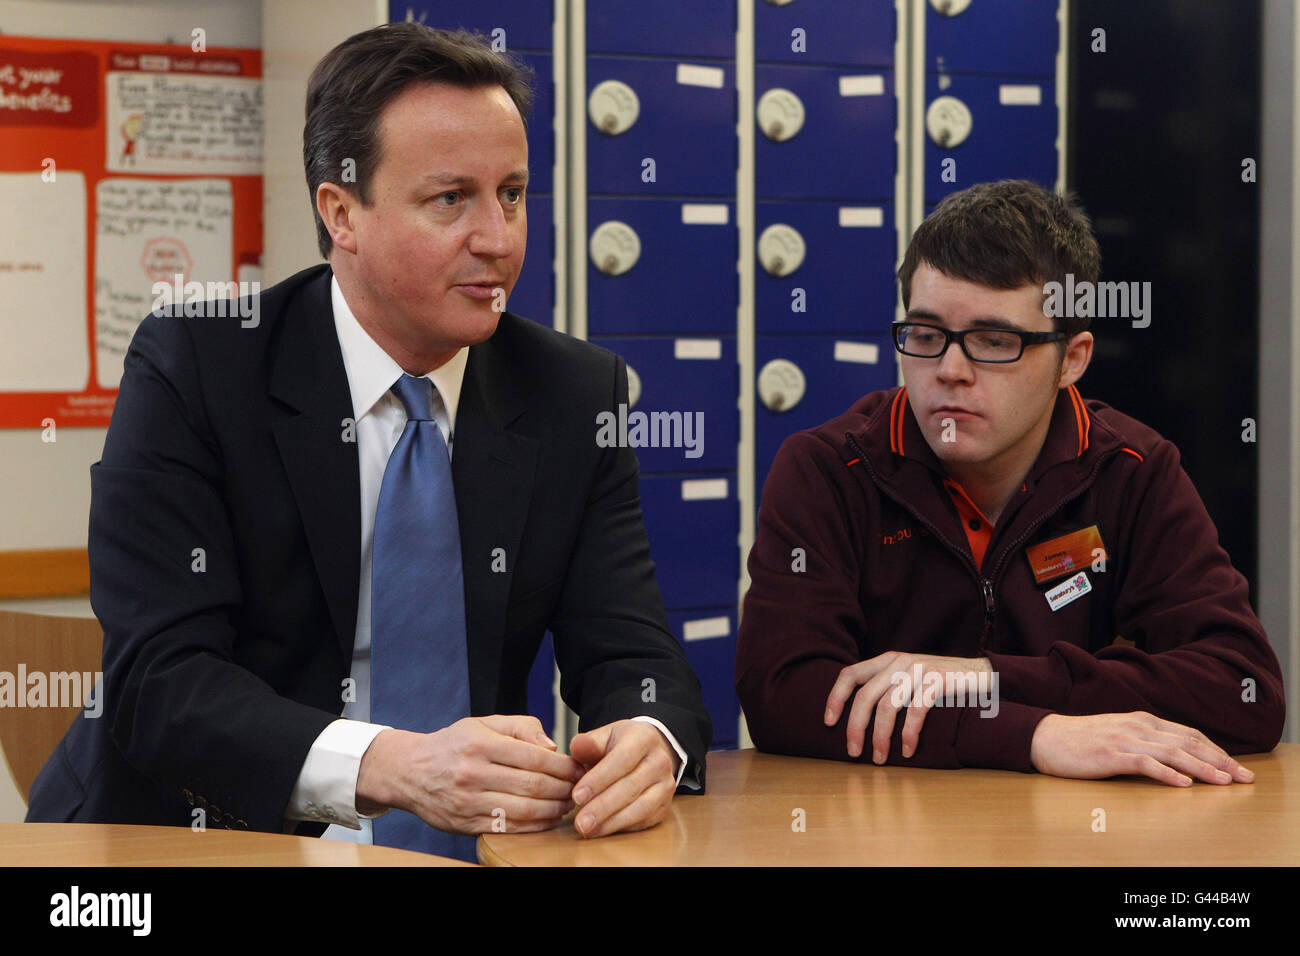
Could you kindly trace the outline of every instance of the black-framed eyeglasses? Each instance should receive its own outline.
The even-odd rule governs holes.
[[[895,322],[892,326],[892,334],[897,351],[904,355],[926,358],[938,358],[944,355],[950,343],[956,340],[970,361],[985,363],[1012,363],[1020,359],[1026,346],[1036,345],[1066,340],[1068,336],[1062,332],[1035,332],[990,328],[973,328],[960,331],[952,331],[940,326],[914,322]]]

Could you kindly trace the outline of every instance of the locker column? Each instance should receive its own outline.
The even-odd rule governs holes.
[[[754,157],[756,254],[755,277],[755,484],[759,490],[782,441],[793,432],[811,428],[844,412],[862,395],[895,384],[897,370],[887,332],[895,311],[894,271],[897,249],[895,214],[897,188],[896,12],[893,0],[860,0],[852,5],[749,0],[753,5],[754,27],[755,138]]]
[[[636,447],[641,469],[640,487],[645,523],[670,625],[700,679],[714,727],[714,747],[736,746],[739,710],[733,686],[739,547],[736,478],[739,427],[736,345],[737,311],[735,0],[663,0],[652,5],[593,0],[584,4],[572,41],[583,60],[585,163],[585,260],[582,267],[587,338],[621,355],[629,365],[629,407],[618,410],[617,439]]]

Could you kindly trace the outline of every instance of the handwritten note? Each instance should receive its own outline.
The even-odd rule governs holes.
[[[83,173],[60,168],[55,182],[44,182],[40,173],[0,173],[0,202],[7,224],[0,232],[0,372],[0,392],[80,391],[88,384],[90,363],[85,328],[86,302],[86,183]]]
[[[142,72],[110,72],[106,74],[107,98],[107,170],[118,172],[260,175],[262,170],[262,80],[252,78]]]
[[[95,294],[96,342],[99,385],[116,389],[121,377],[125,353],[137,326],[153,308],[155,282],[174,283],[176,274],[183,276],[181,282],[227,282],[233,278],[232,245],[232,193],[228,179],[172,180],[113,178],[100,181],[96,190],[97,228],[95,252]]]

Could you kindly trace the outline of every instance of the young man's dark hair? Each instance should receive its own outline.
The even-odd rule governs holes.
[[[1051,281],[1064,282],[1066,274],[1073,274],[1075,282],[1097,282],[1100,269],[1100,254],[1088,217],[1073,194],[1059,195],[1027,180],[1008,180],[974,185],[943,199],[915,231],[898,272],[904,309],[910,306],[912,276],[923,261],[946,275],[996,289],[1014,289],[1028,284],[1041,285]],[[1062,316],[1054,318],[1055,329],[1071,336],[1090,328],[1089,316]]]
[[[320,253],[328,260],[333,241],[316,208],[316,192],[321,182],[337,182],[352,189],[363,205],[369,205],[367,190],[372,173],[380,161],[379,122],[385,106],[409,85],[422,82],[445,83],[466,88],[501,86],[508,92],[526,126],[533,100],[530,69],[507,55],[493,51],[485,37],[462,30],[449,32],[414,23],[392,23],[354,35],[327,54],[316,66],[308,82],[303,146],[304,164],[315,219]],[[347,159],[354,163],[355,182],[340,181]]]

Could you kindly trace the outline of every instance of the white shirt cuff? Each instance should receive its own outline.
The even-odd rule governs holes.
[[[367,816],[358,813],[355,806],[356,790],[361,759],[376,736],[388,726],[347,719],[336,719],[324,728],[312,745],[301,769],[285,811],[285,818],[289,820],[307,820],[360,829],[359,817]]]
[[[632,718],[632,720],[649,723],[655,727],[664,735],[668,742],[679,758],[679,766],[675,786],[680,786],[681,782],[689,761],[685,752],[676,739],[661,721],[655,718],[643,715]]]

